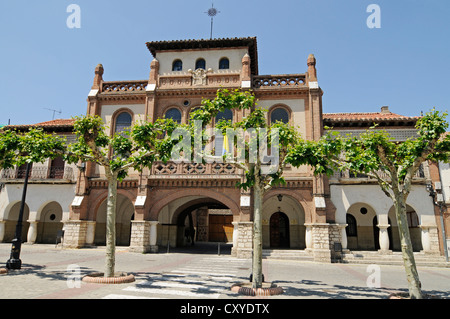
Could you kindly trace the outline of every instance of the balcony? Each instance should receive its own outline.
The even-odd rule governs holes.
[[[306,78],[305,74],[291,74],[289,75],[263,75],[253,76],[252,82],[253,88],[258,89],[262,88],[266,89],[275,88],[293,88],[306,87],[305,80],[306,82]]]
[[[331,179],[342,181],[340,182],[345,181],[349,183],[356,182],[367,181],[372,182],[376,182],[376,179],[360,173],[356,174],[356,175],[347,171],[340,172],[335,172]],[[422,164],[414,175],[413,180],[417,181],[421,181],[425,179],[427,174],[426,173],[427,168]],[[385,180],[390,180],[389,175],[383,171],[377,172],[381,178]]]
[[[33,165],[30,172],[29,180],[32,181],[73,181],[74,177],[73,167],[59,167],[37,166]],[[5,182],[15,180],[20,180],[25,179],[26,172],[26,168],[22,168],[9,169],[5,169],[0,172],[0,179]]]
[[[243,171],[233,165],[228,163],[208,163],[204,164],[190,163],[182,163],[168,162],[165,164],[161,162],[153,164],[151,174],[153,178],[158,178],[164,176],[164,178],[213,178],[239,178]]]

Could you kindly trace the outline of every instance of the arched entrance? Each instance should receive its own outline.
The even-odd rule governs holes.
[[[289,248],[290,246],[289,220],[288,216],[282,212],[279,211],[272,214],[270,220],[270,248]]]
[[[407,210],[406,212],[409,230],[411,240],[414,252],[418,252],[422,250],[422,244],[420,224],[418,216],[414,208],[407,204]],[[400,238],[395,210],[394,206],[392,206],[388,214],[389,218],[389,222],[391,226],[392,230],[392,238],[393,250],[397,251],[401,250]]]
[[[62,218],[63,213],[62,208],[58,202],[52,202],[45,205],[40,214],[40,217],[38,225],[36,242],[44,244],[54,244],[57,236],[58,231],[62,230],[63,227]]]
[[[263,249],[274,248],[306,249],[306,237],[305,214],[304,208],[297,198],[285,193],[281,193],[274,191],[264,200],[263,207],[262,221],[263,227]]]
[[[158,245],[165,247],[191,247],[198,243],[218,242],[223,243],[232,243],[234,226],[232,225],[233,219],[233,213],[225,204],[218,200],[209,197],[197,196],[186,196],[177,199],[162,207],[158,214],[158,222],[157,241]]]
[[[20,211],[21,202],[20,201],[13,204],[10,209],[6,219],[5,228],[5,232],[3,242],[11,242],[15,237],[16,227]],[[29,225],[27,221],[29,218],[29,208],[27,204],[25,204],[24,207],[21,237],[23,243],[27,241],[27,236]]]
[[[375,250],[379,249],[378,228],[377,216],[375,211],[371,206],[366,203],[356,203],[351,205],[347,211],[346,220],[347,225],[346,230],[348,245],[348,249],[353,250]]]
[[[117,195],[116,210],[116,246],[129,246],[131,237],[131,221],[134,217],[134,206],[130,199],[123,195],[119,194]],[[106,219],[107,203],[105,199],[99,207],[97,211],[96,218],[94,244],[100,246],[106,245]]]

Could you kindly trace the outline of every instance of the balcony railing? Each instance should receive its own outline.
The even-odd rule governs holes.
[[[364,179],[375,180],[374,178],[370,177],[367,175],[359,173],[355,175],[354,173],[350,173],[350,171],[343,171],[341,172],[336,172],[333,176],[334,178],[339,179]],[[415,179],[422,179],[426,177],[425,174],[424,167],[425,166],[421,165],[418,170],[413,177]],[[378,172],[378,174],[382,179],[389,180],[390,178],[388,174],[383,171]]]
[[[151,175],[174,175],[178,176],[183,175],[237,175],[242,172],[233,165],[228,163],[209,163],[205,164],[187,163],[181,163],[169,162],[165,164],[162,161],[153,165]]]
[[[34,180],[73,180],[74,178],[73,168],[69,167],[56,167],[36,166],[32,166],[30,173],[29,179]],[[1,171],[0,176],[1,179],[11,180],[18,179],[25,179],[26,169],[19,168],[21,169],[5,169]]]
[[[101,92],[104,93],[119,93],[140,92],[145,92],[146,88],[148,84],[148,81],[119,81],[115,82],[103,82]]]
[[[279,87],[301,87],[305,86],[306,75],[302,74],[295,74],[291,75],[259,75],[253,77],[252,82],[254,88]]]

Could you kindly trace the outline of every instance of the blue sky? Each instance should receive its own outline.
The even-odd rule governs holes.
[[[312,53],[316,55],[319,83],[324,92],[323,112],[378,112],[383,105],[388,105],[393,113],[416,116],[433,108],[443,111],[450,110],[450,1],[446,0],[276,0],[214,0],[214,6],[221,12],[215,19],[213,37],[218,38],[257,36],[260,74],[305,73],[307,56]],[[144,43],[150,41],[210,38],[210,19],[205,13],[212,4],[212,0],[138,0],[130,1],[108,0],[70,0],[10,1],[0,0],[0,112],[0,124],[28,124],[51,120],[54,112],[46,109],[61,110],[61,114],[56,113],[54,118],[65,118],[85,114],[87,106],[87,95],[92,84],[95,66],[101,62],[105,69],[105,81],[147,79],[152,58]],[[67,7],[73,3],[81,7],[81,29],[67,28]],[[381,29],[369,29],[366,22],[370,14],[365,11],[370,4],[377,4],[381,9]]]

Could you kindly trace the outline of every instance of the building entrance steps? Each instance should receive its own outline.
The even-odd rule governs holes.
[[[312,253],[309,252],[304,250],[292,249],[263,249],[263,259],[274,259],[287,260],[310,261],[314,261],[314,257]]]
[[[376,251],[343,251],[341,255],[341,262],[345,263],[360,264],[369,264],[392,265],[403,265],[402,253],[398,251],[391,251],[387,253]],[[420,252],[414,252],[414,256],[417,267],[418,266],[443,267],[450,268],[450,262],[446,262],[444,256],[436,255]]]

